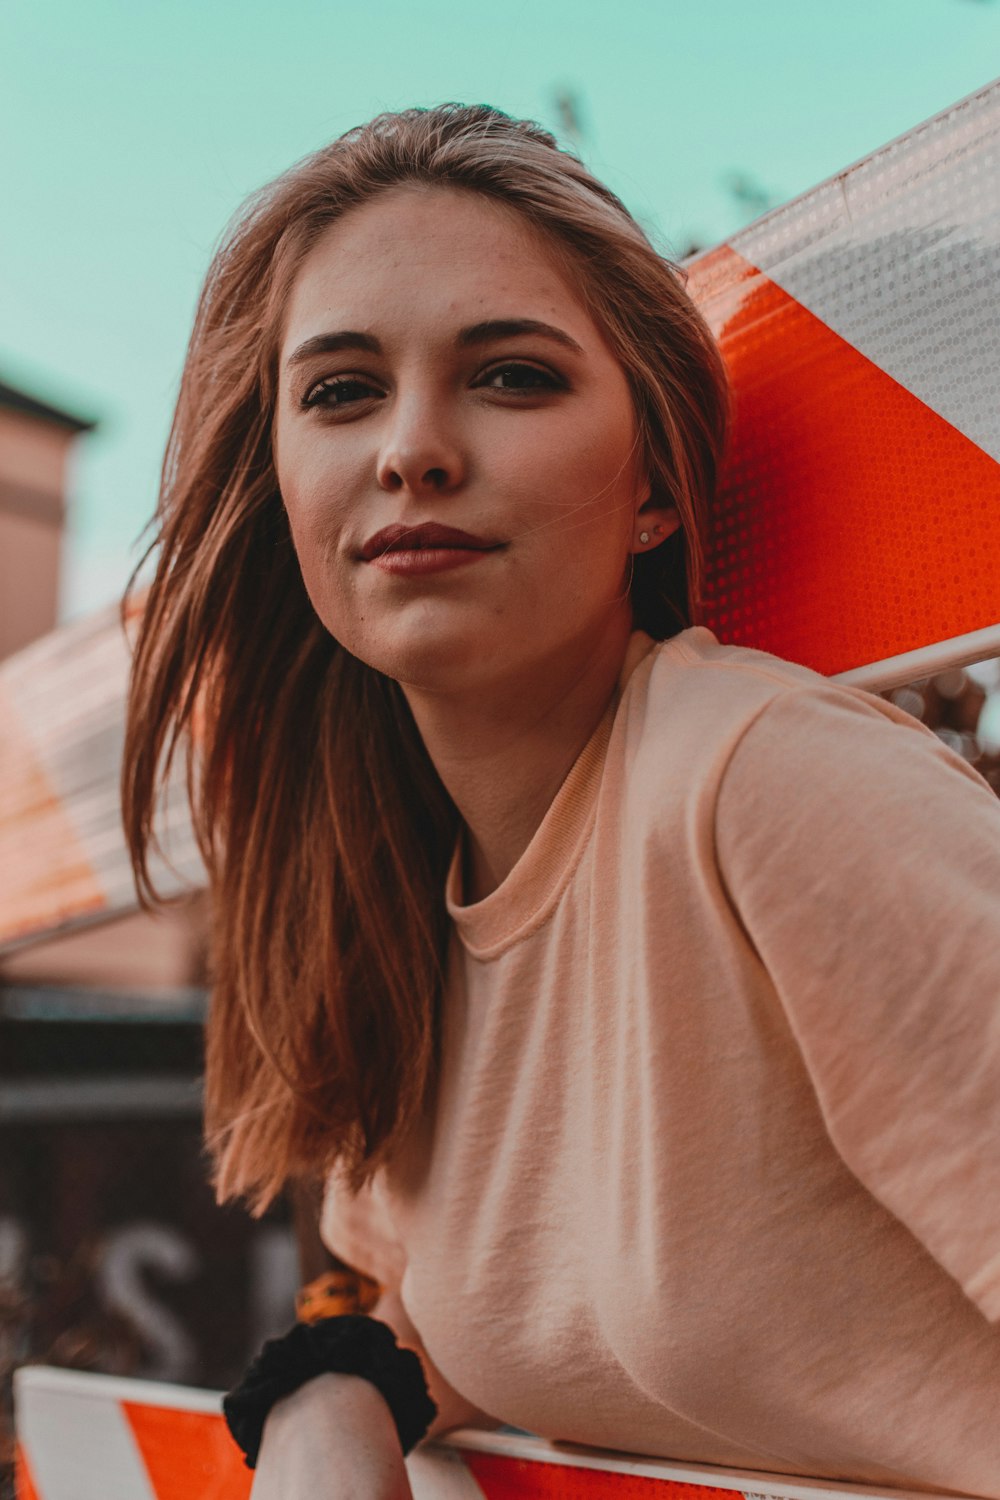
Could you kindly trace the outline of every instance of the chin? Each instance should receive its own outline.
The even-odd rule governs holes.
[[[422,617],[397,617],[383,629],[371,628],[356,632],[332,631],[349,651],[377,671],[396,680],[401,686],[427,692],[446,693],[474,690],[514,666],[518,642],[511,641],[510,661],[496,621],[441,619],[439,611],[429,611]]]

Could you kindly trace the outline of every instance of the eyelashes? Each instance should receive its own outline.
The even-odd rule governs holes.
[[[302,398],[301,405],[303,409],[321,405],[328,406],[340,406],[352,403],[351,392],[355,401],[365,399],[373,394],[380,394],[378,388],[366,381],[355,376],[337,376],[326,378],[310,388]],[[324,399],[336,395],[337,400]]]
[[[477,380],[476,386],[508,390],[566,390],[566,382],[553,372],[536,365],[516,362],[506,362],[493,367]],[[490,384],[497,376],[504,376],[513,371],[520,379],[520,383],[509,386],[494,386]]]
[[[492,389],[510,395],[527,395],[568,390],[567,382],[553,371],[538,365],[520,361],[506,361],[489,368],[477,377],[473,384],[472,389]],[[384,396],[384,392],[378,384],[368,378],[352,374],[325,377],[309,388],[299,403],[303,410],[317,407],[332,409],[342,408]],[[504,384],[493,384],[499,378]]]

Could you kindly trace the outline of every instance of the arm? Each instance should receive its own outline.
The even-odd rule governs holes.
[[[274,1406],[267,1419],[251,1493],[252,1500],[412,1500],[402,1449],[388,1405],[374,1386],[360,1377],[326,1373],[310,1381]]]
[[[922,1243],[990,1320],[1000,1317],[1000,806],[981,778],[924,728],[869,696],[830,686],[781,695],[750,725],[731,755],[718,796],[716,838],[719,866],[733,909],[767,971],[810,1078],[831,1140],[852,1172]]]

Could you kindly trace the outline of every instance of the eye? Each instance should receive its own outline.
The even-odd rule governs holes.
[[[514,393],[542,391],[562,390],[566,388],[566,382],[553,372],[536,365],[519,362],[506,362],[489,368],[476,382],[477,387]]]
[[[326,378],[310,388],[303,397],[300,404],[304,408],[319,406],[334,408],[344,407],[383,394],[380,390],[368,380],[354,375],[344,375]]]

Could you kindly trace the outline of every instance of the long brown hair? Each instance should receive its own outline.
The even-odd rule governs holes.
[[[138,633],[129,697],[123,780],[124,821],[140,896],[156,902],[148,867],[155,808],[170,759],[185,753],[194,823],[211,882],[214,915],[213,984],[206,1059],[206,1129],[220,1198],[244,1194],[260,1212],[288,1179],[340,1163],[356,1188],[394,1154],[434,1089],[447,922],[442,886],[458,829],[458,816],[429,759],[398,685],[348,654],[318,621],[305,594],[273,465],[270,442],[281,318],[297,271],[314,242],[338,216],[396,184],[414,182],[457,186],[503,201],[541,231],[564,262],[629,377],[653,492],[669,497],[682,516],[682,532],[635,560],[630,595],[637,624],[662,639],[691,622],[702,579],[702,537],[724,436],[727,391],[721,357],[676,268],[659,255],[616,196],[540,128],[484,106],[444,106],[381,116],[307,157],[249,199],[227,230],[209,269],[199,301],[163,466],[154,542],[158,562]]]

